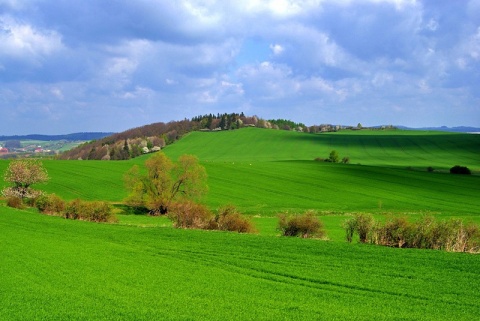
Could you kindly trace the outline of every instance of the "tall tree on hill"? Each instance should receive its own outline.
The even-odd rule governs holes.
[[[203,195],[207,190],[205,168],[199,164],[196,157],[189,155],[184,155],[180,157],[177,163],[173,163],[164,153],[158,152],[145,162],[146,173],[143,173],[137,165],[131,168],[124,176],[124,181],[129,194],[125,201],[129,205],[135,207],[143,207],[149,210],[152,215],[166,214],[170,206],[175,202],[179,202],[189,199],[194,199]]]

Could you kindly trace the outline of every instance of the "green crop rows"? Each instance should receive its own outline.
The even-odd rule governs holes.
[[[407,250],[312,240],[216,232],[177,230],[169,228],[142,228],[131,226],[98,224],[65,220],[24,211],[2,208],[0,218],[0,252],[2,259],[0,266],[0,320],[84,320],[88,319],[173,320],[197,319],[210,320],[277,320],[350,319],[473,320],[480,314],[479,292],[480,262],[479,256],[430,251]]]

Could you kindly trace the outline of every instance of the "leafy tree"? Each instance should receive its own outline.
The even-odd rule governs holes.
[[[330,160],[328,161],[335,163],[339,162],[339,156],[337,151],[336,150],[332,150],[330,154],[328,159]]]
[[[160,152],[155,154],[145,162],[146,173],[137,166],[132,167],[125,175],[124,179],[126,187],[130,192],[126,200],[126,204],[136,207],[143,207],[149,210],[152,215],[166,214],[170,206],[176,201],[182,201],[194,199],[203,195],[207,191],[206,180],[206,173],[205,168],[198,163],[198,159],[194,156],[190,155],[184,155],[180,157],[177,163],[173,163],[164,153]]]
[[[39,160],[29,159],[24,159],[20,160],[11,161],[4,175],[4,180],[13,184],[14,185],[3,189],[2,194],[6,197],[17,197],[21,199],[29,198],[33,198],[40,195],[42,192],[31,189],[31,185],[48,181],[49,178],[47,172]]]

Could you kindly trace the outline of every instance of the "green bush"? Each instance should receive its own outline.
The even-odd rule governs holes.
[[[375,224],[374,217],[370,214],[365,214],[356,214],[351,218],[345,221],[343,225],[346,231],[347,241],[351,242],[353,238],[354,233],[357,233],[359,236],[360,242],[365,243],[368,239],[372,231]]]
[[[7,206],[14,208],[20,209],[25,208],[25,206],[21,198],[19,197],[13,196],[9,196],[11,197],[7,197]]]
[[[339,155],[337,151],[336,150],[332,150],[330,154],[329,155],[328,161],[334,163],[338,163],[339,161]]]
[[[188,228],[212,230],[235,231],[241,233],[252,233],[257,232],[250,221],[239,213],[236,208],[230,205],[222,207],[218,211],[217,215],[214,215],[206,206],[187,200],[184,201],[176,203],[171,206],[169,211],[168,216],[173,222],[174,227],[179,228]]]
[[[303,215],[298,215],[288,216],[285,214],[279,214],[279,220],[278,229],[281,231],[283,236],[301,236],[302,238],[315,237],[321,238],[325,236],[326,232],[325,234],[323,223],[316,217],[312,211],[308,211]]]
[[[46,195],[43,195],[39,197],[35,200],[35,206],[40,212],[48,214],[54,214],[58,215],[62,214],[65,209],[65,202],[58,196],[54,194],[50,194]]]
[[[189,200],[184,200],[186,201],[174,203],[169,209],[168,216],[173,222],[174,227],[179,228],[213,229],[215,229],[213,224],[214,220],[214,215],[210,211],[205,205],[199,204]]]
[[[230,231],[235,231],[239,233],[255,233],[256,231],[251,221],[239,213],[235,207],[231,205],[227,205],[219,209],[217,214],[215,218],[215,224],[219,230]]]
[[[77,219],[81,219],[82,205],[82,201],[78,199],[76,199],[66,204],[65,210],[63,214],[64,218],[76,220]]]
[[[371,232],[371,242],[376,244],[394,247],[411,247],[413,242],[412,238],[414,234],[414,227],[409,223],[405,217],[394,217],[394,218],[387,220],[384,224],[376,223]]]
[[[451,168],[450,169],[450,173],[453,174],[458,174],[471,175],[471,171],[467,167],[458,165],[456,165]]]
[[[99,201],[95,201],[91,202],[83,201],[77,199],[70,202],[66,205],[63,215],[65,218],[70,219],[84,220],[98,222],[111,222],[116,221],[116,217],[113,213],[112,208],[108,203]]]
[[[342,158],[342,163],[345,164],[349,164],[350,162],[350,158],[347,156]]]

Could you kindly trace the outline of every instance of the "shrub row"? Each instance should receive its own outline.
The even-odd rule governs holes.
[[[98,222],[112,222],[116,221],[116,217],[112,211],[112,207],[108,203],[99,201],[84,201],[77,199],[70,202],[64,202],[61,198],[54,194],[49,194],[47,195],[43,195],[35,200],[35,205],[40,212],[42,213],[61,216],[68,219],[84,220]]]
[[[299,236],[303,238],[313,237],[322,238],[326,235],[323,224],[314,214],[312,211],[308,211],[303,215],[291,215],[281,214],[277,217],[279,217],[278,231],[279,229],[281,231],[283,236]]]
[[[241,233],[254,233],[256,230],[251,221],[239,213],[235,207],[230,205],[220,208],[214,215],[206,206],[190,201],[178,202],[169,208],[168,216],[173,222],[174,227],[179,228],[189,228],[211,230],[234,231]]]
[[[376,222],[370,214],[359,214],[344,222],[347,241],[351,242],[354,234],[358,234],[360,242],[367,242],[373,244],[403,248],[411,248],[443,250],[451,252],[461,252],[480,253],[480,230],[478,226],[472,223],[464,225],[463,221],[456,219],[437,221],[433,216],[425,216],[415,222],[410,222],[404,217],[395,217],[387,219],[385,223]]]

